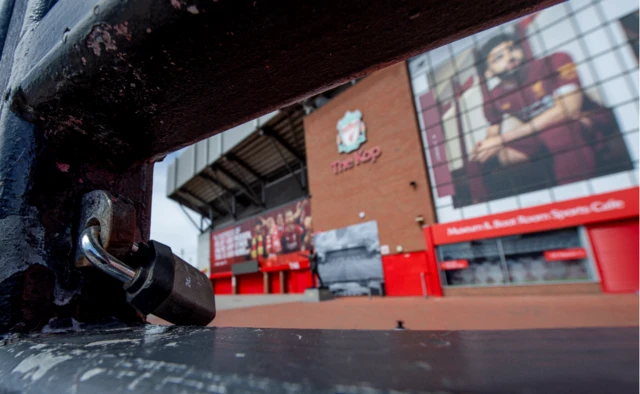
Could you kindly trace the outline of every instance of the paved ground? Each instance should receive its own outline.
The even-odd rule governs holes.
[[[251,307],[297,302],[301,301],[302,297],[302,294],[275,294],[273,295],[253,295],[217,296],[216,299],[216,310],[219,311]]]
[[[408,297],[404,298],[380,298],[352,297],[317,303],[293,302],[228,310],[220,310],[212,326],[228,326],[274,328],[366,329],[394,329],[397,320],[403,320],[407,329],[426,330],[520,329],[532,328],[590,327],[605,326],[637,326],[639,317],[639,299],[637,295],[583,295],[567,296],[478,297],[428,299]],[[223,297],[218,297],[219,302],[233,305],[233,301],[222,301]],[[150,319],[156,323],[162,323],[157,319]],[[257,300],[265,296],[256,296]]]

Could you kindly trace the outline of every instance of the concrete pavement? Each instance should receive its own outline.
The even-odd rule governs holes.
[[[393,329],[397,320],[403,320],[407,329],[422,330],[528,329],[537,328],[638,326],[639,306],[638,295],[600,295],[530,296],[504,297],[457,297],[424,299],[416,297],[397,298],[393,297],[379,298],[351,297],[318,303],[292,302],[234,309],[221,309],[211,326],[231,326],[264,328],[381,329]],[[236,305],[249,305],[252,301],[223,301]],[[275,296],[255,296],[256,301],[261,298]]]

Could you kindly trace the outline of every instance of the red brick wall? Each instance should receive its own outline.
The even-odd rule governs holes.
[[[424,234],[414,219],[421,214],[426,220],[426,224],[435,223],[423,151],[405,63],[401,63],[372,74],[355,85],[306,118],[304,122],[312,214],[315,230],[329,230],[376,219],[378,223],[381,245],[388,244],[393,254],[398,244],[406,251],[425,250]],[[383,153],[375,163],[369,162],[335,175],[330,163],[354,154],[338,153],[336,141],[336,123],[348,111],[361,110],[367,129],[367,142],[361,146],[360,150],[380,147]],[[415,189],[409,184],[412,180],[418,185]],[[359,212],[364,212],[366,216],[360,220]]]

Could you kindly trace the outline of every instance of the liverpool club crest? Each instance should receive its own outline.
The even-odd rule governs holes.
[[[343,117],[337,122],[337,129],[338,133],[337,138],[338,151],[341,153],[349,153],[359,148],[361,144],[366,141],[366,128],[365,124],[362,120],[362,113],[358,110],[353,111],[347,111]]]

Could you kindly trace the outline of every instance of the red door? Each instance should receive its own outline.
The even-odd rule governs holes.
[[[389,296],[419,296],[423,295],[421,274],[423,275],[427,289],[428,295],[441,296],[439,282],[433,280],[433,275],[437,276],[437,272],[433,272],[429,269],[426,252],[414,252],[392,255],[387,255],[382,257],[386,295]]]
[[[603,291],[610,293],[620,293],[637,292],[639,288],[639,263],[640,259],[639,248],[639,232],[638,217],[630,220],[619,221],[588,226],[588,232],[599,269],[602,282]]]

